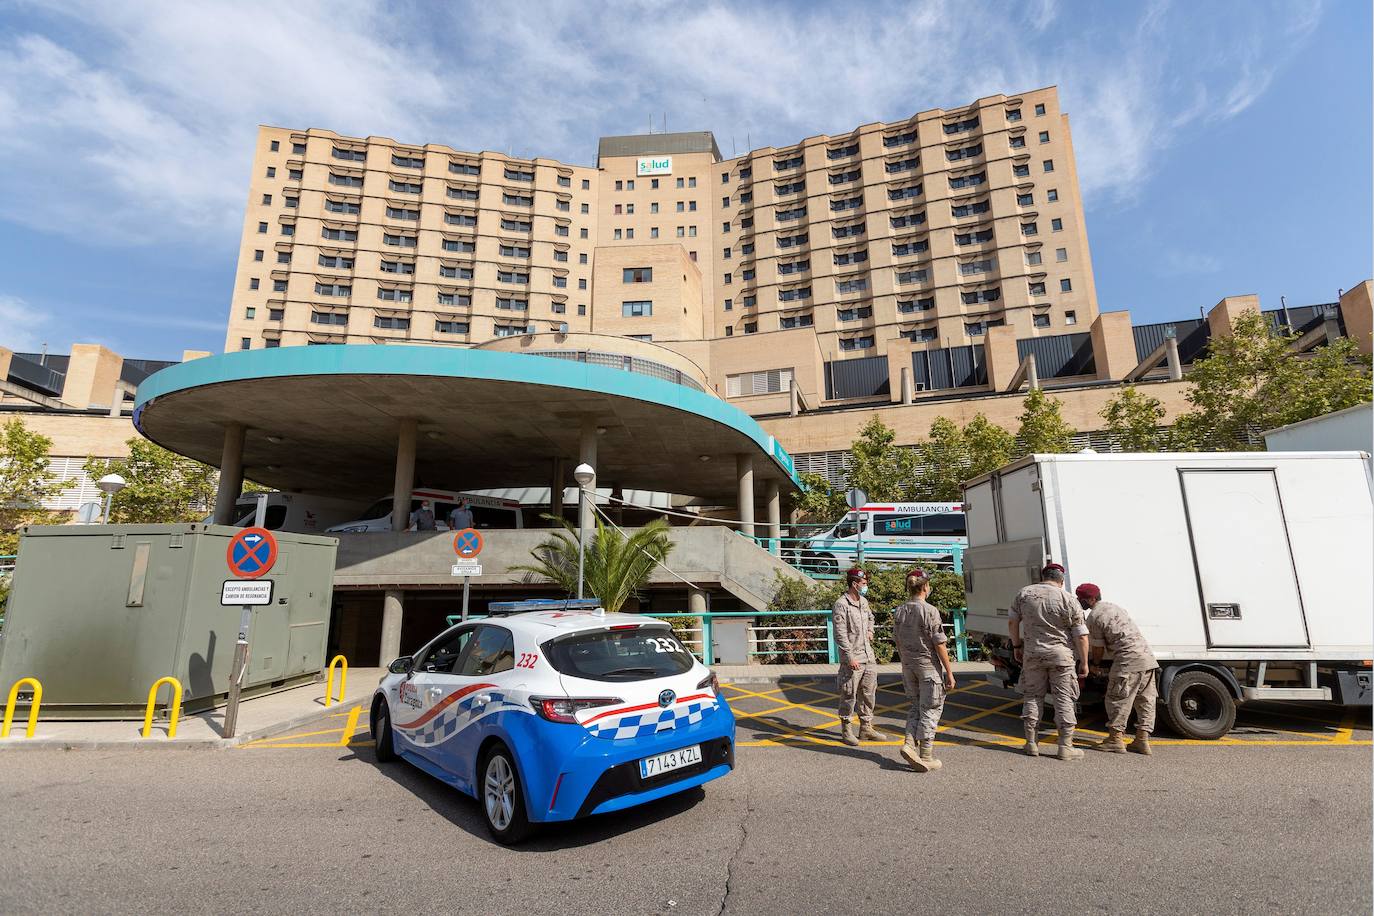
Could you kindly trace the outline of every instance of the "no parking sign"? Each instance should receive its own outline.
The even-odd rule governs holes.
[[[257,527],[250,527],[242,530],[231,538],[226,554],[227,564],[232,575],[242,578],[257,578],[269,572],[276,560],[278,548],[274,535],[266,529]]]

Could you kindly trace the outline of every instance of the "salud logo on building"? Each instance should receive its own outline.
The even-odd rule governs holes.
[[[672,173],[672,157],[639,157],[637,161],[637,176],[668,175]]]

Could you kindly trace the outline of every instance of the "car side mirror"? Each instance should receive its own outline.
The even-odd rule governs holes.
[[[412,656],[406,656],[395,659],[389,666],[390,673],[405,674],[410,673],[413,667],[414,661]]]

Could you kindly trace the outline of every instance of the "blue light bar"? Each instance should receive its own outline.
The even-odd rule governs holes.
[[[491,602],[488,606],[488,614],[492,616],[505,615],[524,612],[565,610],[592,610],[601,606],[598,598],[588,599],[529,599],[521,601]]]

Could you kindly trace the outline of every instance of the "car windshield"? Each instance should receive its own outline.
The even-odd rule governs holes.
[[[645,626],[632,629],[580,633],[552,640],[543,646],[548,661],[560,673],[584,679],[618,682],[648,680],[685,673],[692,668],[694,661],[692,656],[667,626]]]

